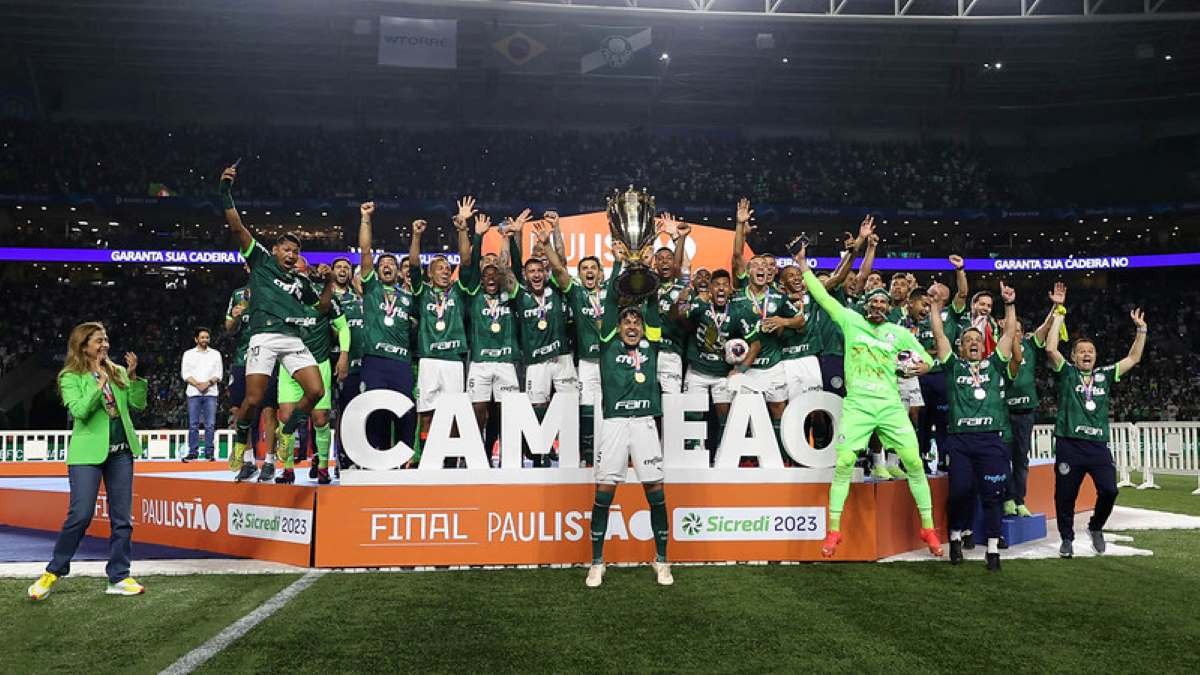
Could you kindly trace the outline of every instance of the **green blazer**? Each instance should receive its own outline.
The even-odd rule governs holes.
[[[67,372],[60,376],[59,382],[62,399],[74,422],[67,453],[67,464],[99,465],[107,459],[109,445],[109,418],[103,404],[103,395],[92,373],[79,373]],[[136,379],[123,388],[115,385],[111,386],[133,457],[141,456],[142,451],[136,431],[130,419],[130,410],[144,410],[147,404],[147,382],[143,379]],[[116,366],[124,374],[125,367]]]

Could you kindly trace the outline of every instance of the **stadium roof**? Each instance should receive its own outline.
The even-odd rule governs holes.
[[[1032,17],[1019,18],[1022,0],[834,0],[844,16],[829,15],[829,0],[592,0],[583,3],[482,1],[442,3],[411,1],[331,0],[181,3],[119,2],[49,2],[24,0],[0,4],[0,67],[27,79],[42,110],[69,109],[75,91],[107,91],[115,101],[131,101],[168,111],[239,105],[268,117],[272,110],[347,111],[362,118],[406,122],[693,125],[814,124],[851,119],[869,126],[876,119],[919,125],[1055,121],[1086,122],[1145,118],[1194,110],[1200,97],[1199,0],[1023,0]],[[379,15],[459,19],[457,70],[426,70],[384,67],[377,64]],[[579,74],[580,39],[588,24],[652,27],[653,49],[670,55],[641,77],[598,77]],[[500,29],[514,24],[533,25],[547,38],[545,72],[530,74],[495,68],[490,52]],[[971,9],[971,16],[909,16]],[[1019,13],[1002,21],[977,19],[1015,9]],[[1046,18],[1067,11],[1077,16]]]

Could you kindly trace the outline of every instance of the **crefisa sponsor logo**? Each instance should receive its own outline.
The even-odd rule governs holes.
[[[680,541],[757,541],[822,540],[826,533],[826,510],[822,507],[756,507],[688,508],[673,508],[673,539]]]
[[[220,528],[222,519],[220,508],[215,504],[205,502],[198,496],[189,501],[170,499],[141,498],[141,524],[182,529],[203,530],[216,533]]]

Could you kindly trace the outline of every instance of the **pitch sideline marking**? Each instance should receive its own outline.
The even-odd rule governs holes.
[[[277,611],[327,573],[327,570],[312,570],[272,597],[251,612],[227,627],[204,643],[182,657],[161,672],[160,675],[187,675],[202,665]]]

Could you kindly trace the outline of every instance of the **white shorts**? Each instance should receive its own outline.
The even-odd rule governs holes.
[[[663,453],[654,417],[624,417],[602,419],[595,450],[594,469],[595,482],[603,484],[618,484],[623,483],[631,457],[638,480],[643,483],[653,483],[663,480]]]
[[[419,394],[416,406],[417,412],[427,412],[432,411],[441,395],[447,393],[464,393],[463,363],[459,361],[425,358],[418,361],[418,375],[417,386]]]
[[[512,363],[490,362],[473,362],[469,365],[466,389],[472,403],[495,401],[499,402],[505,393],[521,391],[515,367]]]
[[[600,370],[598,361],[585,359],[580,359],[578,366],[578,373],[580,385],[580,405],[601,405],[602,389],[600,377]]]
[[[683,363],[681,355],[670,352],[662,351],[658,354],[657,365],[657,373],[662,393],[676,394],[681,393],[683,374]]]
[[[278,362],[291,375],[304,368],[317,365],[315,359],[299,337],[273,333],[263,333],[252,336],[247,349],[245,370],[246,374],[273,375]]]
[[[913,377],[909,378],[898,378],[898,385],[901,402],[906,408],[921,407],[925,406],[921,391],[918,377]]]
[[[731,402],[733,395],[729,385],[729,377],[712,376],[689,370],[684,379],[683,392],[688,393],[696,391],[703,391],[710,396],[713,403],[727,404]]]
[[[814,391],[821,391],[823,387],[822,375],[818,356],[806,356],[801,358],[783,361],[785,371],[789,400],[795,399],[806,393]]]
[[[552,392],[566,392],[578,390],[578,379],[572,358],[568,355],[560,355],[544,362],[528,365],[526,369],[526,391],[532,405],[543,405],[549,403]]]
[[[731,378],[728,386],[736,393],[744,393],[757,392],[762,394],[768,403],[788,401],[788,387],[787,376],[784,365],[780,362],[769,368],[764,369],[752,368]]]

